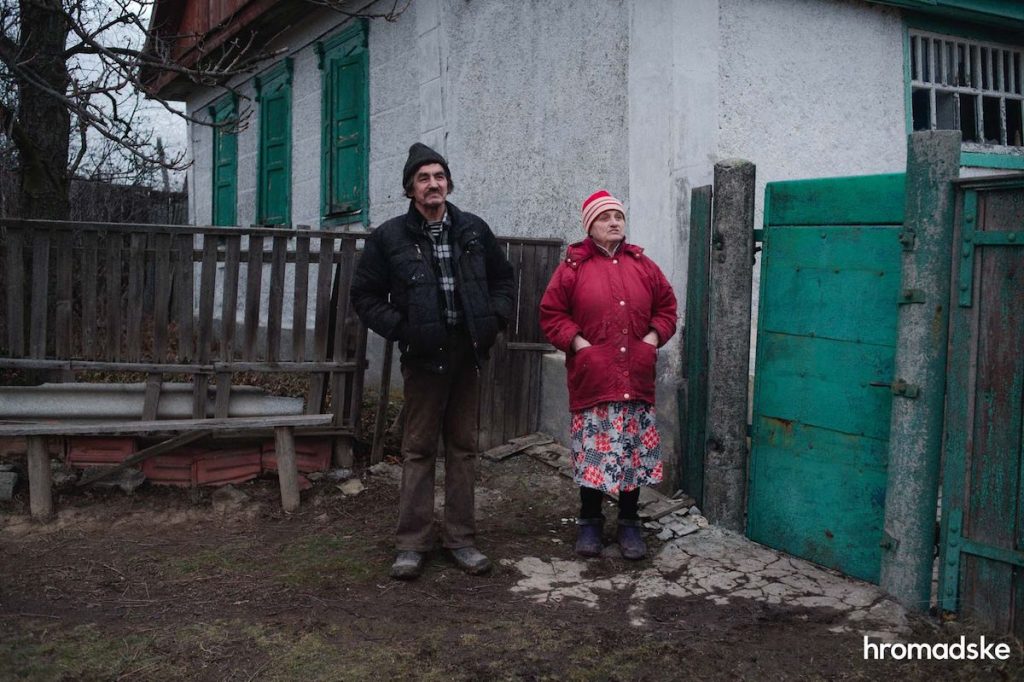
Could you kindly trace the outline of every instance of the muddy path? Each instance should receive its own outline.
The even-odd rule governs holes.
[[[420,580],[403,584],[387,578],[397,498],[397,467],[363,476],[364,492],[348,497],[326,480],[304,494],[301,512],[287,517],[279,510],[275,479],[266,479],[239,486],[240,495],[144,486],[134,494],[65,493],[57,499],[58,519],[43,527],[28,520],[23,494],[0,508],[0,679],[59,680],[294,680],[403,679],[472,680],[846,679],[909,678],[1012,679],[1023,674],[1019,645],[1010,662],[864,661],[863,632],[871,631],[913,641],[951,641],[967,630],[959,622],[943,625],[890,613],[871,587],[748,546],[711,528],[666,545],[651,538],[652,559],[627,565],[611,547],[605,557],[582,562],[572,553],[576,491],[550,468],[525,456],[496,464],[482,462],[478,509],[481,548],[496,561],[496,570],[487,577],[467,577],[438,551]]]

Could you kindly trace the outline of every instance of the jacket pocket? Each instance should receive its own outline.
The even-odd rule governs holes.
[[[653,400],[655,388],[657,357],[657,349],[651,344],[639,340],[634,342],[631,352],[630,372],[633,379],[637,394],[641,396],[648,396]]]

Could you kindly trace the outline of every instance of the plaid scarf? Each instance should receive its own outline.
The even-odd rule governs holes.
[[[448,326],[456,326],[461,321],[462,315],[456,303],[455,292],[455,282],[449,240],[450,219],[446,211],[441,221],[424,223],[424,232],[430,238],[435,261],[438,267],[440,288],[442,292],[445,305],[445,318]]]

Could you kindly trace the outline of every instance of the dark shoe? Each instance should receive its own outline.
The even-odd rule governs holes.
[[[481,575],[487,573],[492,569],[492,565],[490,561],[487,557],[474,547],[470,546],[449,550],[454,561],[462,570],[471,575]]]
[[[390,576],[395,579],[402,580],[411,580],[417,578],[422,574],[425,562],[425,554],[420,552],[412,551],[400,551],[397,556],[390,570]]]
[[[604,519],[599,517],[588,519],[578,519],[577,524],[578,528],[575,549],[576,553],[585,557],[596,557],[601,555],[603,548],[602,539]]]
[[[643,538],[641,525],[639,520],[634,520],[620,519],[618,522],[618,528],[617,537],[621,554],[625,559],[632,560],[639,560],[644,558],[647,553],[647,548]]]

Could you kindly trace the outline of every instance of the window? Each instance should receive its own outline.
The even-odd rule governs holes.
[[[1024,70],[1024,50],[1014,46],[911,29],[909,35],[909,61],[911,124],[913,130],[953,129],[961,131],[965,151],[986,152],[1024,152]]]
[[[283,63],[255,81],[260,113],[260,126],[258,160],[257,206],[257,223],[261,225],[290,225],[291,165],[291,86],[292,64],[288,58]]]
[[[365,22],[359,22],[333,37],[317,45],[322,75],[322,109],[321,212],[325,226],[359,222],[368,223],[368,59]]]
[[[237,115],[237,101],[232,95],[224,98],[209,108],[210,121],[214,123],[213,134],[212,176],[213,180],[212,205],[212,225],[229,226],[236,225],[237,189],[237,135],[234,125]]]

